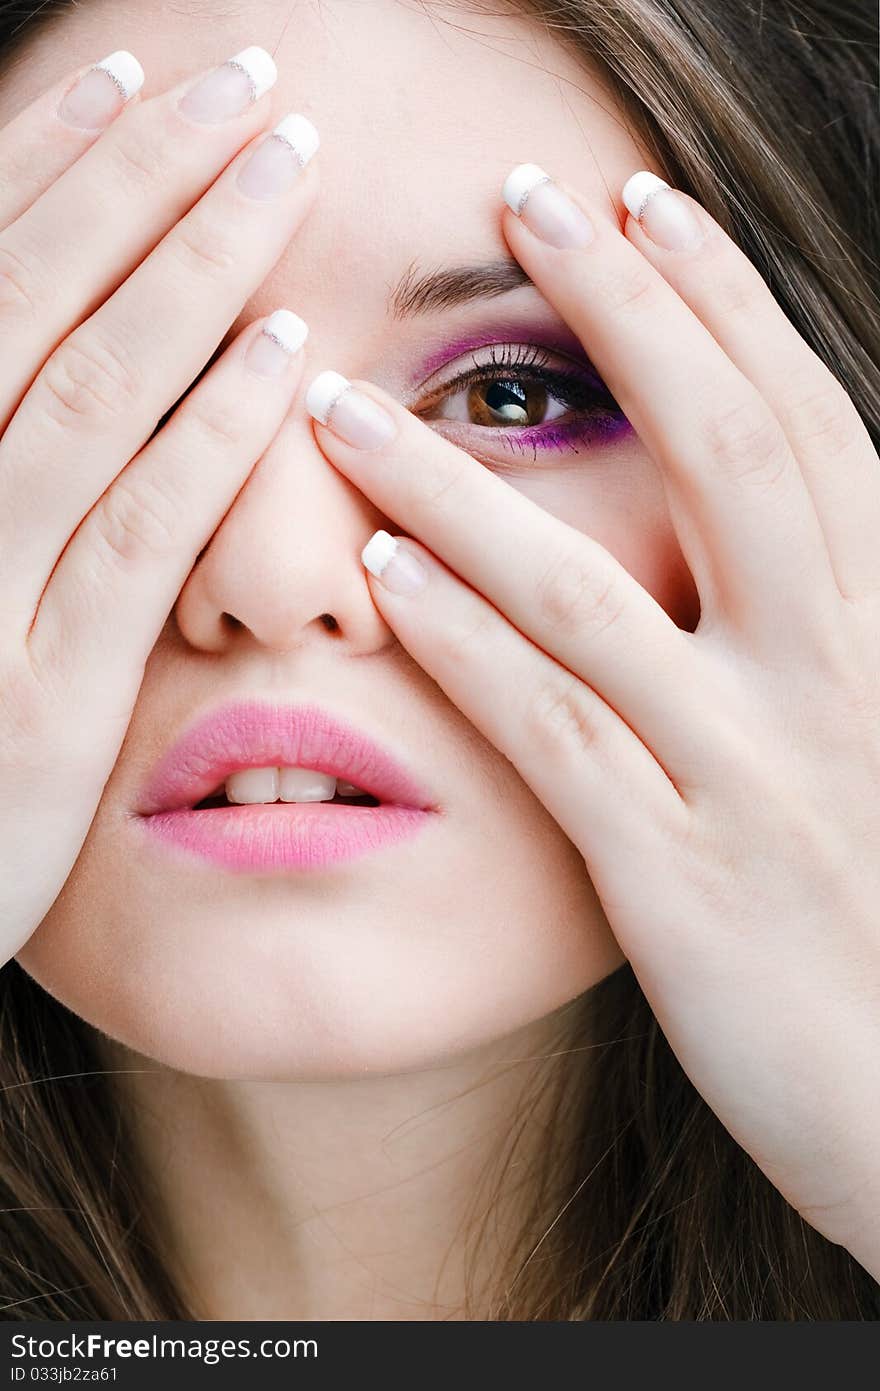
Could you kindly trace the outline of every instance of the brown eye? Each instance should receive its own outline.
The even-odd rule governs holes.
[[[542,429],[556,422],[584,420],[600,414],[621,414],[597,374],[588,371],[586,363],[575,369],[552,366],[546,350],[530,344],[506,345],[492,345],[492,361],[480,362],[472,353],[466,360],[470,366],[444,381],[429,379],[423,399],[412,408],[423,420],[456,423],[461,430],[486,439],[528,435],[529,430]]]
[[[488,427],[509,425],[526,426],[540,424],[545,418],[548,400],[548,392],[541,382],[526,379],[502,378],[492,381],[476,382],[471,385],[467,394],[468,416],[470,423]]]

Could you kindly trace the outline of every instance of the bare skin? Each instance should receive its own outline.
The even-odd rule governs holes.
[[[490,1174],[537,1058],[560,1047],[557,1011],[623,961],[577,851],[512,768],[409,659],[374,605],[358,552],[383,515],[338,476],[318,449],[301,399],[304,365],[295,361],[272,415],[222,352],[197,389],[212,389],[203,414],[249,401],[261,428],[242,420],[239,457],[222,460],[215,442],[154,438],[149,477],[179,478],[178,448],[186,455],[191,494],[171,553],[144,552],[127,577],[107,567],[103,616],[83,607],[76,581],[46,591],[39,613],[55,620],[79,672],[54,678],[67,713],[76,678],[81,711],[59,747],[52,707],[37,728],[45,771],[35,783],[31,830],[17,812],[25,844],[62,804],[54,881],[44,853],[34,867],[33,900],[19,912],[19,961],[41,984],[94,1025],[109,1068],[123,1069],[148,1168],[162,1186],[171,1262],[195,1309],[205,1317],[448,1317],[465,1307],[462,1222],[478,1173]],[[401,321],[388,311],[388,291],[419,257],[422,268],[505,255],[497,214],[513,115],[527,148],[559,149],[559,73],[582,115],[563,121],[572,172],[591,158],[581,126],[611,166],[595,175],[619,184],[637,158],[593,82],[551,46],[535,66],[535,33],[517,21],[493,24],[488,47],[394,3],[366,6],[305,6],[283,36],[276,5],[254,6],[248,28],[142,8],[120,36],[113,6],[95,1],[38,38],[2,86],[0,120],[7,122],[74,69],[123,45],[136,52],[149,79],[117,124],[251,42],[275,52],[279,83],[230,133],[187,133],[188,193],[169,145],[147,197],[154,246],[193,202],[197,172],[208,193],[222,163],[290,110],[305,112],[320,129],[321,149],[262,233],[247,232],[251,285],[210,286],[213,313],[178,313],[173,333],[182,361],[142,349],[157,411],[170,408],[209,358],[227,320],[223,349],[281,305],[304,317],[311,331],[301,358],[373,374],[414,407],[425,394],[417,375],[428,355],[481,330],[500,344],[554,342],[566,325],[528,285],[501,297]],[[392,851],[322,882],[234,882],[120,851],[139,784],[161,753],[193,716],[227,697],[253,693],[318,701],[349,715],[420,770],[451,808],[442,833],[417,853]],[[693,588],[665,515],[656,469],[630,437],[583,472],[584,452],[562,451],[539,476],[494,447],[490,463],[510,465],[510,484],[576,525],[592,525],[685,622],[693,621]],[[494,169],[480,169],[450,127],[443,156],[459,190],[457,201],[438,201],[421,150],[437,137],[437,105],[424,97],[441,62],[496,150]],[[367,87],[342,80],[381,21],[384,39]],[[74,310],[92,266],[107,263],[88,216],[89,239],[71,293]],[[163,280],[148,276],[132,303],[132,318],[154,319]],[[547,1147],[536,1110],[519,1143],[520,1172]],[[476,1263],[476,1312],[487,1311],[481,1274],[498,1266],[491,1238]],[[497,1219],[501,1235],[518,1225],[519,1203],[512,1192]],[[85,493],[56,529],[70,536],[90,503]],[[68,163],[94,140],[59,132]],[[191,421],[195,390],[163,428]],[[400,123],[401,100],[410,100],[419,122]],[[339,621],[335,636],[317,620],[327,611]],[[135,206],[127,241],[145,228]],[[524,90],[536,110],[527,122],[520,112]],[[80,549],[81,563],[94,575],[94,551]],[[122,259],[123,235],[103,222]],[[33,171],[17,141],[16,167]],[[131,266],[151,266],[146,244]],[[71,772],[60,800],[58,769]],[[228,1226],[218,1212],[247,1214]],[[89,207],[73,185],[70,204]],[[107,206],[124,212],[117,188]]]
[[[691,821],[653,778],[650,740],[634,749],[587,695],[591,670],[557,592],[535,619],[528,606],[562,541],[585,537],[578,566],[617,563],[628,575],[629,650],[655,655],[654,682],[677,670],[675,731],[697,729],[701,708],[726,709],[731,732],[751,708],[742,695],[724,705],[728,649],[706,677],[687,643],[703,599],[718,601],[731,544],[716,524],[714,564],[699,543],[672,460],[689,459],[682,428],[655,413],[670,396],[653,359],[657,336],[640,325],[631,342],[602,320],[598,261],[552,254],[499,204],[499,186],[515,160],[539,160],[614,228],[605,281],[657,272],[674,337],[699,360],[697,288],[626,225],[617,190],[645,162],[598,81],[523,21],[492,17],[483,41],[398,4],[301,6],[280,39],[277,5],[251,5],[247,37],[228,20],[229,53],[253,41],[274,51],[281,73],[271,111],[304,110],[322,130],[322,151],[262,231],[241,222],[242,265],[167,327],[179,357],[142,345],[154,405],[171,406],[219,341],[281,303],[303,315],[311,329],[307,355],[273,397],[274,415],[216,366],[203,380],[208,400],[251,401],[241,454],[219,470],[216,449],[200,441],[176,545],[113,573],[102,614],[83,610],[92,551],[70,547],[43,600],[29,646],[45,691],[70,698],[73,661],[84,712],[78,751],[49,741],[60,720],[48,706],[30,744],[34,816],[47,819],[45,789],[68,766],[81,793],[78,823],[66,798],[53,886],[42,861],[9,948],[40,983],[95,1026],[137,1118],[145,1166],[159,1189],[174,1264],[199,1317],[444,1318],[466,1309],[463,1222],[475,1181],[493,1158],[542,1056],[558,1046],[558,1012],[629,956],[685,1065],[724,1121],[804,1214],[873,1268],[877,1243],[865,1223],[869,1135],[840,1150],[846,1111],[833,1114],[827,1132],[838,1185],[805,1164],[792,1139],[817,1118],[781,1108],[771,1084],[756,1120],[736,1088],[744,1066],[767,1078],[767,1054],[740,1036],[741,999],[776,982],[764,952],[745,952],[742,980],[728,970],[720,924],[701,922],[685,892],[661,926],[649,914],[685,863],[684,884],[706,885],[721,905],[716,838],[700,826],[704,859],[689,865],[676,838]],[[136,790],[170,735],[218,699],[218,690],[334,700],[414,752],[445,799],[445,822],[427,846],[385,853],[355,872],[314,882],[234,883],[134,851],[127,824]],[[300,388],[325,367],[358,379],[377,403],[420,411],[426,357],[493,324],[496,343],[582,340],[639,429],[619,438],[515,456],[472,423],[399,415],[408,449],[384,453],[393,488],[307,415]],[[97,1],[38,39],[2,97],[11,115],[69,67],[126,42],[152,75],[139,104],[182,78],[167,54],[215,62],[224,22],[139,10],[143,33],[117,38],[111,5]],[[423,266],[514,256],[535,282],[483,303],[408,321],[388,311],[387,296],[417,255]],[[435,556],[434,605],[395,605],[363,571],[358,552],[377,527],[420,537]],[[558,662],[577,674],[578,721],[500,720],[521,693],[557,690],[543,674]],[[466,514],[496,519],[498,533],[481,569],[480,535],[451,509],[447,527],[418,489],[458,475],[484,501]],[[496,1235],[479,1253],[475,1317],[491,1314],[490,1276],[518,1221],[520,1194],[507,1188]],[[96,664],[113,667],[106,637],[121,612],[141,614],[139,631],[119,651],[107,710],[91,709]],[[38,379],[1,442],[47,459]],[[801,492],[787,506],[811,546],[817,613],[831,615],[830,574]],[[167,293],[167,267],[121,299],[143,336]],[[665,736],[680,787],[709,785],[697,750]],[[592,644],[593,675],[632,700],[631,670]],[[496,561],[520,524],[529,583],[521,593]],[[718,381],[762,372],[735,341],[719,349]],[[524,1173],[549,1142],[537,1106],[520,1144]],[[603,763],[560,735],[588,719],[605,740]],[[849,1045],[869,1050],[843,974],[833,1008],[855,1025]],[[171,477],[161,435],[127,467]],[[646,902],[629,901],[632,862],[657,869]],[[827,897],[831,874],[801,866],[800,892]],[[172,161],[153,194],[188,207]],[[791,1074],[782,1031],[771,1043],[771,1083]],[[78,445],[102,487],[94,418]],[[241,119],[226,158],[260,127],[257,106]],[[744,564],[736,613],[758,615]],[[807,960],[806,981],[829,978],[823,953]],[[699,699],[681,671],[687,658],[704,681]],[[645,839],[645,808],[668,839]],[[454,641],[475,626],[492,645]],[[770,896],[762,911],[775,924],[786,916]],[[731,824],[725,809],[712,806],[707,825]],[[21,613],[37,577],[22,573]],[[753,528],[752,548],[781,549]],[[488,598],[501,619],[483,627]]]

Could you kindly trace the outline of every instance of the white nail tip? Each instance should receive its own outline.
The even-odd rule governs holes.
[[[258,46],[250,46],[227,60],[228,64],[242,69],[250,79],[253,87],[252,101],[256,101],[275,84],[278,75],[276,65],[270,54],[264,49]]]
[[[376,577],[380,577],[389,561],[397,549],[397,540],[384,530],[379,530],[374,533],[361,552],[361,560],[366,569]]]
[[[308,326],[302,318],[287,309],[280,309],[273,312],[265,322],[262,332],[279,344],[285,351],[292,355],[302,347],[308,335]]]
[[[298,113],[291,113],[283,118],[273,130],[273,135],[282,139],[290,146],[301,165],[305,166],[317,151],[320,143],[318,132],[314,125],[304,116]]]
[[[145,73],[138,60],[129,51],[119,50],[112,53],[93,66],[106,72],[120,89],[125,100],[131,99],[143,86],[145,79]]]
[[[309,413],[322,424],[327,425],[330,413],[340,397],[351,385],[348,379],[341,374],[328,370],[317,375],[310,384],[305,395],[305,405]]]
[[[515,214],[520,215],[529,195],[537,185],[551,180],[551,176],[539,166],[532,164],[522,164],[515,167],[507,177],[502,189],[502,198]]]
[[[639,219],[642,215],[649,199],[662,189],[668,189],[670,185],[650,171],[638,171],[627,180],[622,190],[621,197],[628,211],[634,218]]]

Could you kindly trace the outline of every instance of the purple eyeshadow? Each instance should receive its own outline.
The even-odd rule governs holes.
[[[602,412],[580,420],[559,425],[553,423],[503,432],[502,441],[504,447],[517,454],[547,449],[571,449],[574,444],[581,443],[593,445],[610,444],[634,432],[631,423],[624,415]]]
[[[574,419],[515,428],[484,427],[485,448],[500,449],[513,458],[529,456],[536,460],[539,450],[542,454],[553,450],[578,453],[578,444],[586,448],[608,445],[634,433],[632,425],[610,395],[601,377],[574,333],[559,321],[542,324],[534,319],[529,323],[493,320],[491,327],[445,343],[430,354],[411,381],[414,387],[459,358],[484,348],[513,344],[528,345],[542,353],[557,353],[570,359],[569,369],[555,374],[562,380],[580,381],[585,391],[574,397],[563,395],[559,398],[571,404],[578,399],[582,403]],[[528,373],[528,363],[533,360],[527,356],[522,362],[510,361],[511,374]],[[468,377],[467,369],[459,369],[455,382],[459,383]],[[551,383],[555,373],[549,369],[541,375]],[[500,358],[497,363],[500,374],[506,363]]]
[[[448,342],[431,354],[422,364],[411,380],[411,384],[415,385],[461,355],[499,342],[534,341],[549,350],[568,354],[588,369],[594,371],[577,337],[571,332],[554,326],[531,331],[521,323],[504,325],[496,322],[493,327],[452,342]]]

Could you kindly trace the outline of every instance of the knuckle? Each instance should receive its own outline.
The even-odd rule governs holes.
[[[246,426],[237,397],[232,395],[225,398],[215,391],[209,398],[201,399],[196,395],[183,409],[191,413],[192,425],[196,436],[203,438],[209,449],[219,447],[225,452],[236,452],[245,438]]]
[[[167,157],[160,146],[146,139],[143,132],[120,123],[115,133],[116,137],[112,144],[112,167],[111,175],[115,187],[152,188],[167,180]]]
[[[850,399],[842,387],[829,373],[827,380],[797,399],[789,408],[786,415],[786,425],[798,446],[820,447],[825,455],[831,457],[845,452],[863,436],[863,428]]]
[[[707,427],[705,442],[714,465],[725,476],[735,483],[753,483],[762,488],[772,488],[789,470],[791,463],[788,443],[779,423],[769,410],[756,402],[749,400],[735,404],[712,416]]]
[[[533,742],[538,752],[549,757],[570,757],[573,752],[577,754],[596,750],[599,737],[598,726],[590,707],[590,693],[583,683],[560,669],[539,682],[528,698],[524,719],[524,732],[527,739]]]
[[[720,321],[728,321],[735,318],[751,320],[757,307],[754,292],[736,276],[718,276],[713,282],[712,291],[713,312],[717,310]]]
[[[93,535],[98,558],[116,570],[131,570],[146,562],[164,559],[176,549],[177,520],[181,511],[181,501],[168,486],[144,474],[136,479],[127,479],[124,471],[93,511]]]
[[[4,662],[0,683],[0,722],[3,734],[0,744],[0,764],[20,767],[23,748],[37,748],[42,741],[45,758],[46,723],[45,712],[40,699],[40,686],[28,660],[28,651],[26,647],[24,657]],[[6,749],[10,739],[14,745],[11,753]]]
[[[59,423],[66,427],[80,420],[90,424],[105,417],[117,418],[129,409],[141,390],[141,383],[127,354],[93,331],[86,334],[73,335],[47,360],[40,377],[40,385],[47,399],[47,412]]]
[[[602,287],[603,295],[607,308],[614,314],[634,312],[639,313],[650,313],[653,308],[657,290],[656,280],[649,272],[647,263],[643,266],[627,267],[608,279]]]
[[[462,488],[466,488],[473,462],[467,459],[452,466],[447,458],[440,458],[431,468],[430,461],[420,474],[419,483],[418,508],[422,513],[436,517],[437,514],[456,510],[465,504],[460,495]]]
[[[437,639],[441,658],[445,666],[454,668],[468,663],[471,653],[482,648],[498,626],[498,614],[486,603],[476,605],[476,610],[468,616],[445,626]]]
[[[560,635],[575,636],[597,635],[616,622],[622,613],[624,602],[619,586],[613,577],[599,574],[586,558],[577,554],[564,553],[555,559],[538,583],[536,594],[539,621],[547,628]]]
[[[47,278],[45,271],[36,258],[0,243],[0,314],[18,317],[34,317],[46,298],[44,290]]]
[[[771,298],[769,288],[757,268],[745,258],[742,252],[725,238],[710,237],[705,245],[710,251],[714,248],[713,264],[711,268],[713,312],[717,311],[723,318],[740,318],[751,324],[756,314],[765,311],[766,302]]]
[[[186,273],[215,278],[228,274],[236,264],[237,258],[234,246],[213,226],[209,228],[192,219],[179,226],[169,243],[173,255],[178,259]]]

